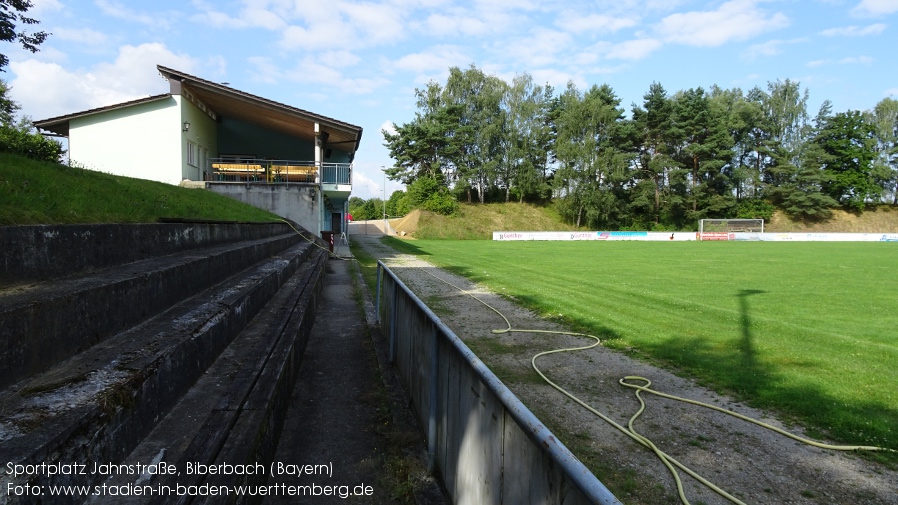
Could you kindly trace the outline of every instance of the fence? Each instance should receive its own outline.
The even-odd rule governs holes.
[[[383,263],[378,262],[377,305],[384,333],[388,340],[388,353],[407,389],[421,426],[425,428],[431,468],[440,477],[454,504],[520,504],[575,505],[584,504],[621,505],[612,494],[520,401],[426,305],[419,299]]]

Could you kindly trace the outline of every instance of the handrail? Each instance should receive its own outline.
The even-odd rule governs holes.
[[[563,445],[550,431],[452,331],[382,262],[378,261],[378,273],[377,314],[381,316],[381,287],[386,288],[385,283],[381,283],[381,275],[388,276],[393,283],[392,299],[386,301],[391,305],[390,320],[381,323],[389,339],[389,355],[392,361],[402,335],[397,335],[397,324],[400,319],[403,325],[410,325],[408,314],[400,315],[396,313],[397,301],[400,292],[405,295],[433,326],[433,350],[430,354],[432,362],[436,360],[436,340],[441,338],[446,341],[464,362],[471,368],[485,388],[493,393],[506,412],[537,449],[544,453],[591,503],[606,505],[621,505],[620,501],[596,478],[592,472]],[[415,405],[419,413],[426,411],[430,414],[427,423],[428,450],[432,460],[441,459],[436,457],[435,397],[438,393],[439,385],[431,381],[429,405]],[[502,479],[528,480],[531,475],[508,475],[503,470]],[[429,339],[426,334],[419,333],[412,338],[422,338],[422,345],[426,346]],[[435,367],[433,363],[418,363],[417,368]],[[445,434],[439,439],[445,441],[451,437]],[[388,297],[389,290],[384,289],[384,298]],[[412,401],[421,400],[412,395]],[[402,377],[407,381],[414,377]]]
[[[313,161],[274,159],[256,159],[252,158],[238,159],[226,157],[222,158],[209,158],[207,169],[213,180],[221,182],[256,183],[285,183],[322,184],[351,184],[351,177],[352,167],[351,163],[317,163]]]

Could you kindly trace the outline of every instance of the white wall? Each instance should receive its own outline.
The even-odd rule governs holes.
[[[69,156],[71,160],[88,168],[118,175],[147,179],[176,184],[183,179],[183,166],[187,160],[182,160],[182,129],[180,95],[169,98],[120,109],[103,112],[71,120],[69,138]]]
[[[207,157],[218,157],[217,134],[217,124],[208,114],[202,111],[189,101],[176,94],[175,98],[180,102],[180,117],[179,124],[183,125],[184,122],[190,122],[189,132],[183,132],[181,136],[182,151],[181,160],[181,179],[188,179],[198,181],[204,180],[201,172],[208,169]],[[200,153],[197,166],[188,165],[188,140],[197,145]]]

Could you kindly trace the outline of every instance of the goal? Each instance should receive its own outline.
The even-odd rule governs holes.
[[[699,222],[699,233],[728,233],[747,232],[764,233],[764,219],[701,219]]]

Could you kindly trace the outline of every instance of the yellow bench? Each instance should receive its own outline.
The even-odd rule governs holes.
[[[288,182],[314,182],[317,175],[317,168],[314,166],[300,165],[271,165],[269,169],[269,181]]]
[[[256,179],[261,176],[264,172],[262,165],[258,164],[230,163],[213,163],[212,168],[219,177],[221,179],[233,178],[233,180],[245,180]]]
[[[222,170],[244,172],[262,172],[262,165],[256,164],[230,163],[214,163],[211,168],[218,170]]]

